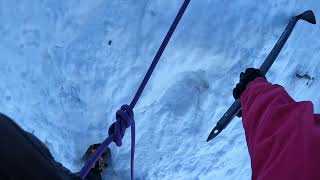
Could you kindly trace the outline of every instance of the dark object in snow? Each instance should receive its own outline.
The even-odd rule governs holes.
[[[314,15],[312,11],[308,10],[298,16],[292,17],[281,36],[264,62],[259,69],[260,69],[263,74],[266,74],[279,54],[288,39],[296,24],[301,19],[306,21],[312,24],[316,24],[316,20]],[[221,133],[223,129],[225,129],[232,120],[239,112],[241,110],[241,106],[240,101],[238,98],[229,108],[222,117],[217,123],[216,125],[210,133],[207,139],[207,142],[211,140]]]
[[[298,73],[296,73],[296,77],[300,79],[304,79],[307,80],[307,81],[306,85],[310,85],[310,87],[313,83],[315,78],[310,76],[309,74],[304,74],[302,75]]]
[[[112,44],[112,40],[109,40],[108,45],[110,46]]]
[[[2,180],[11,179],[16,180],[20,179],[41,180],[81,180],[77,173],[73,173],[66,168],[61,164],[55,161],[53,157],[47,147],[36,137],[32,134],[25,131],[12,120],[8,117],[0,113],[0,142],[2,145],[0,149],[0,179]],[[99,176],[101,176],[99,172],[90,171],[88,175],[86,180],[100,180]]]
[[[109,148],[107,148],[100,157],[99,159],[91,170],[91,172],[96,172],[94,173],[89,173],[86,178],[93,179],[93,178],[98,180],[98,179],[100,180],[103,174],[105,169],[111,164],[111,152]],[[98,143],[100,144],[94,144],[89,147],[83,157],[84,162],[87,162],[90,158],[97,150],[97,148],[102,144]]]
[[[314,80],[314,77],[312,77],[308,74],[304,74],[302,75],[298,73],[296,73],[296,77],[302,79],[310,80]]]

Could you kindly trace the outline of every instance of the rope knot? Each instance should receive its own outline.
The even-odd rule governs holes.
[[[134,121],[134,114],[132,108],[128,105],[126,105],[126,104],[121,106],[121,109],[116,112],[116,122],[113,123],[109,129],[108,133],[110,137],[111,136],[113,135],[114,139],[113,141],[115,142],[118,147],[122,145],[122,140],[124,136],[125,132],[125,130],[131,126]]]

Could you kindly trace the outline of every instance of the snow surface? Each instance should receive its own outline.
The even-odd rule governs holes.
[[[75,172],[80,170],[82,166],[81,157],[90,144],[101,142],[106,137],[108,128],[115,119],[115,113],[122,104],[130,102],[175,16],[183,1],[179,0],[10,0],[0,0],[0,108],[2,112],[14,118],[19,125],[33,133],[46,143],[56,159]],[[193,0],[181,22],[135,110],[136,125],[137,130],[135,172],[136,179],[250,179],[251,174],[250,163],[241,119],[235,119],[223,133],[209,143],[205,142],[209,133],[223,113],[233,101],[231,93],[240,72],[251,66],[259,67],[279,37],[291,16],[299,14],[305,10],[312,9],[320,20],[320,0],[267,0],[263,1],[243,0]],[[296,100],[310,100],[314,102],[316,112],[320,112],[320,70],[320,31],[319,26],[313,26],[301,21],[297,25],[288,42],[267,76],[271,82],[283,85]],[[107,174],[106,179],[129,179],[130,167],[130,132],[128,129],[121,149],[112,144],[113,164]],[[297,77],[297,73],[301,75],[308,74],[311,79]]]

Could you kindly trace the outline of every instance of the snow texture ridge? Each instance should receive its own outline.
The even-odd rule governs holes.
[[[101,142],[106,137],[108,128],[115,120],[115,113],[122,104],[130,102],[183,1],[179,0],[105,0],[66,0],[18,0],[6,1],[0,0],[0,73],[0,111],[15,119],[17,123],[40,138],[47,145],[56,159],[76,173],[82,166],[81,157],[90,144]],[[191,3],[170,42],[135,110],[137,132],[135,170],[136,179],[222,179],[226,180],[241,179],[250,179],[251,173],[250,162],[241,120],[236,118],[223,133],[210,143],[206,143],[206,138],[216,122],[233,101],[232,90],[238,79],[239,73],[249,67],[259,67],[270,51],[291,17],[309,9],[313,10],[319,20],[320,2],[313,0],[268,0],[261,2],[250,0],[220,1],[216,0],[195,1]],[[320,60],[320,28],[303,22],[299,22],[281,53],[267,75],[269,81],[283,85],[296,100],[309,100],[313,101],[316,112],[320,112],[320,95],[318,91],[320,84]],[[113,156],[113,165],[108,171],[105,179],[128,179],[130,175],[130,138],[127,132],[120,149],[111,144]]]

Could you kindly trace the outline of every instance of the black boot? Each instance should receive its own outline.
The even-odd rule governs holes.
[[[87,177],[88,180],[95,179],[101,179],[102,174],[103,176],[104,171],[108,166],[111,162],[111,152],[109,148],[107,148],[99,159],[94,166],[90,171]],[[87,162],[90,158],[96,151],[97,149],[101,144],[94,144],[90,146],[83,157],[84,162]],[[98,176],[101,178],[97,178]],[[93,177],[94,177],[96,178],[92,178]]]

